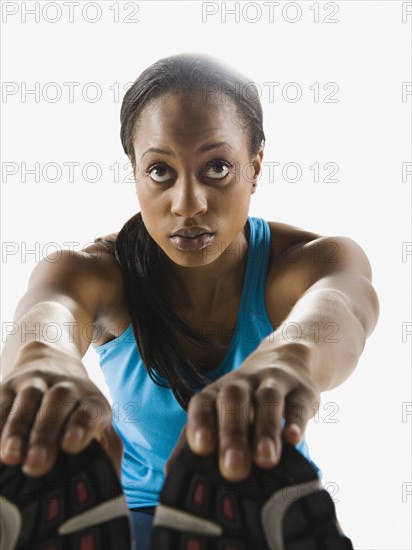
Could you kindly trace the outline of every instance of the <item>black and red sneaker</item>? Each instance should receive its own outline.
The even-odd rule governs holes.
[[[324,489],[314,468],[298,450],[284,442],[281,459],[276,467],[264,470],[254,465],[248,478],[240,482],[230,482],[221,475],[218,468],[217,453],[204,457],[194,454],[187,445],[172,464],[164,484],[154,518],[151,545],[153,550],[354,550],[351,541],[344,535],[336,517],[335,507],[329,492]]]
[[[134,550],[130,518],[116,471],[109,457],[96,440],[92,440],[85,450],[77,454],[69,454],[60,449],[55,465],[47,474],[37,478],[25,476],[20,465],[10,466],[0,462],[0,550],[97,550],[101,549]]]

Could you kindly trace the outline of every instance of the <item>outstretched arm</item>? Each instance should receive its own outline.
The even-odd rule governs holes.
[[[283,263],[277,264],[277,269],[283,269],[284,286],[282,290],[285,310],[289,312],[284,320],[256,349],[239,368],[209,385],[191,399],[188,411],[188,423],[168,464],[172,462],[186,437],[193,451],[202,454],[208,454],[218,449],[221,473],[228,479],[235,481],[247,477],[253,460],[260,467],[272,467],[279,461],[281,450],[281,434],[287,442],[295,445],[301,440],[308,421],[316,412],[315,403],[319,404],[320,392],[334,388],[346,380],[355,369],[367,338],[377,323],[379,308],[378,298],[371,284],[371,270],[369,262],[361,247],[351,239],[340,237],[322,237],[287,250],[283,255]],[[279,270],[276,281],[273,285],[273,291],[279,292]],[[285,425],[281,430],[282,412],[285,419]],[[239,411],[239,415],[226,413],[230,411]],[[248,415],[240,414],[247,409]],[[250,438],[251,423],[253,432]]]
[[[300,262],[288,277],[288,294],[285,299],[290,303],[290,311],[285,320],[260,345],[254,353],[266,362],[278,354],[290,354],[305,366],[319,391],[329,390],[343,383],[354,370],[364,347],[366,339],[376,326],[379,312],[378,298],[372,285],[370,265],[363,251],[354,241],[344,238],[322,238],[303,245]]]

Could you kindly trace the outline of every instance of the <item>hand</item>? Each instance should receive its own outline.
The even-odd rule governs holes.
[[[282,438],[292,445],[298,444],[303,437],[308,421],[315,414],[314,403],[319,403],[319,391],[310,377],[307,370],[299,362],[280,360],[270,367],[257,364],[257,358],[251,356],[236,370],[215,381],[193,396],[189,403],[188,412],[188,421],[183,429],[178,442],[165,467],[165,474],[184,445],[188,443],[192,451],[200,455],[208,455],[217,450],[219,457],[219,468],[222,475],[231,482],[243,480],[249,475],[253,461],[259,468],[273,468],[278,462],[281,455]],[[281,425],[283,415],[285,419],[283,430]]]
[[[111,459],[120,478],[121,463],[123,452],[123,443],[111,424],[112,417],[110,405],[104,396],[93,382],[85,376],[68,376],[59,374],[57,365],[53,370],[44,368],[45,360],[35,360],[32,365],[25,365],[9,374],[0,386],[1,415],[0,422],[0,460],[7,465],[23,464],[23,470],[26,475],[33,477],[42,476],[53,467],[60,447],[68,453],[78,453],[85,449],[93,438],[97,439]]]

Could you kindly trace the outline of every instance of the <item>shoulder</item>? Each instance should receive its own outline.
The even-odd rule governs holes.
[[[100,256],[100,255],[105,253],[108,254],[114,258],[114,246],[118,233],[119,232],[115,232],[96,238],[93,243],[83,249],[83,252]]]
[[[322,236],[318,234],[293,225],[272,221],[267,221],[270,231],[271,238],[270,251],[271,261],[277,261],[286,251],[292,247],[297,247],[312,241],[321,237]]]
[[[278,269],[293,271],[301,268],[320,275],[341,270],[358,270],[365,278],[371,278],[371,267],[364,250],[356,241],[346,236],[328,235],[322,235],[299,227],[277,222],[268,222],[271,235],[271,267]]]
[[[118,233],[112,233],[99,237],[81,251],[89,257],[94,273],[98,273],[101,301],[100,299],[101,307],[99,318],[102,322],[111,317],[113,313],[124,309],[125,300],[124,285],[122,273],[120,266],[115,257],[114,250],[114,246],[116,239]]]
[[[361,281],[365,288],[369,288],[372,278],[371,266],[365,252],[357,242],[348,237],[322,235],[294,226],[276,222],[268,222],[271,234],[271,251],[270,262],[266,286],[268,301],[274,301],[281,310],[283,316],[310,287],[319,288],[323,287],[341,289],[357,284]]]

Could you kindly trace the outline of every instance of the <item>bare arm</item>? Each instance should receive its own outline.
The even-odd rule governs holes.
[[[41,261],[34,269],[30,277],[27,290],[18,303],[14,315],[13,323],[2,352],[2,375],[6,375],[13,369],[21,354],[26,358],[37,349],[50,353],[67,354],[72,358],[82,359],[90,344],[90,328],[96,319],[99,296],[99,283],[95,273],[92,257],[85,254],[63,251],[56,255],[51,255]]]
[[[368,337],[376,325],[379,313],[379,302],[373,286],[370,264],[361,248],[353,240],[344,238],[323,237],[302,246],[301,258],[288,277],[288,290],[284,293],[290,310],[284,321],[260,345],[254,353],[270,364],[271,358],[290,355],[295,362],[304,365],[320,392],[332,389],[346,380],[355,369]],[[327,249],[337,251],[334,255],[326,254]]]
[[[49,256],[37,265],[30,278],[27,291],[18,304],[15,312],[12,330],[4,346],[2,356],[2,367],[3,379],[1,388],[2,416],[0,424],[1,436],[1,460],[8,464],[18,464],[23,461],[27,475],[41,475],[48,471],[54,463],[59,446],[70,452],[79,452],[87,445],[92,437],[104,438],[108,432],[112,436],[110,407],[105,397],[89,378],[82,361],[93,336],[93,326],[102,304],[104,289],[95,260],[85,253],[62,252],[59,259]],[[90,403],[101,412],[97,421],[89,419],[86,412]],[[46,414],[54,410],[54,415]]]
[[[252,461],[261,468],[271,468],[279,461],[283,437],[289,444],[296,445],[302,437],[309,419],[316,413],[314,404],[320,402],[320,392],[340,385],[354,370],[364,347],[366,339],[376,325],[379,309],[377,296],[372,286],[370,265],[361,247],[349,238],[320,237],[293,247],[295,251],[286,250],[282,261],[278,261],[268,278],[269,289],[275,294],[282,321],[276,328],[246,359],[238,369],[223,376],[193,396],[189,404],[187,425],[166,467],[170,467],[186,438],[195,453],[208,454],[218,449],[221,474],[231,481],[245,479],[250,470]],[[250,414],[218,414],[222,411],[254,411],[253,434],[251,438]],[[282,429],[282,416],[286,422]],[[330,255],[331,246],[335,253]]]

